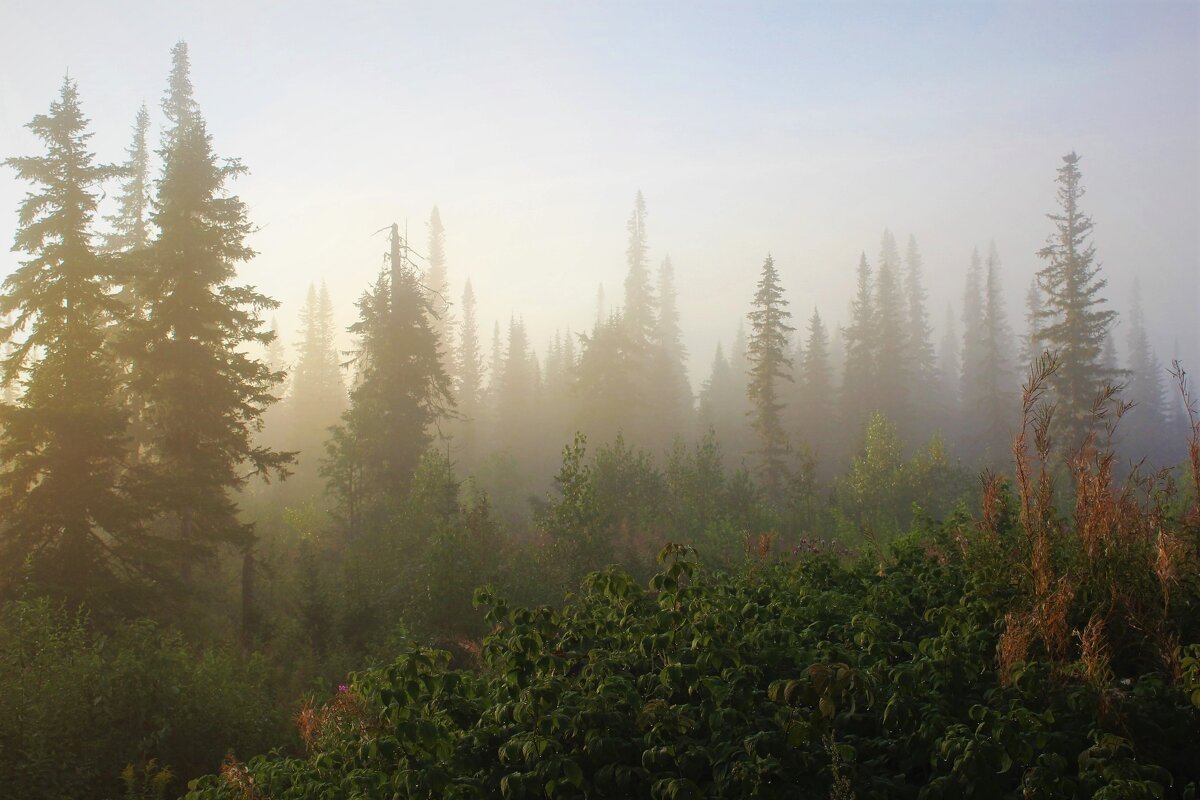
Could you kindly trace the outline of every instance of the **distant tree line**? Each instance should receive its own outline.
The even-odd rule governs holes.
[[[4,283],[0,312],[6,315],[0,450],[0,591],[9,596],[34,591],[132,614],[163,597],[203,597],[219,549],[240,554],[245,603],[255,593],[256,533],[238,506],[252,496],[286,508],[319,501],[342,538],[355,538],[388,518],[432,449],[445,461],[444,509],[456,509],[464,477],[510,531],[531,525],[565,446],[580,431],[594,443],[625,442],[663,464],[676,445],[708,439],[731,465],[742,467],[770,504],[782,507],[859,464],[865,446],[885,440],[898,458],[927,455],[995,468],[1009,461],[1020,384],[1029,364],[1045,350],[1058,353],[1062,366],[1054,378],[1060,452],[1070,453],[1094,434],[1094,401],[1111,382],[1139,407],[1122,430],[1127,451],[1166,465],[1178,460],[1186,423],[1181,406],[1170,398],[1136,290],[1128,316],[1126,364],[1117,365],[1112,344],[1115,317],[1090,237],[1077,154],[1064,156],[1050,236],[1026,298],[1025,330],[1018,336],[1008,319],[995,244],[967,260],[958,334],[952,309],[936,349],[921,254],[912,236],[904,248],[885,230],[876,259],[858,258],[855,294],[840,326],[815,307],[795,324],[776,262],[767,255],[746,319],[727,349],[718,344],[709,374],[694,394],[680,325],[675,264],[665,255],[652,267],[649,214],[639,191],[629,218],[623,302],[610,309],[601,292],[591,330],[557,333],[538,355],[520,316],[492,326],[489,353],[471,281],[453,298],[447,231],[436,206],[429,217],[426,253],[420,257],[394,224],[389,230],[386,266],[358,300],[351,352],[338,352],[333,301],[324,285],[309,289],[290,360],[264,316],[277,302],[237,280],[237,266],[256,255],[245,243],[252,223],[229,184],[244,168],[236,159],[219,159],[193,95],[187,46],[174,47],[153,176],[149,112],[138,111],[126,162],[112,166],[96,161],[74,80],[64,80],[58,99],[29,125],[46,152],[6,162],[32,187],[21,206],[15,248],[25,258]],[[111,180],[119,183],[115,213],[96,226],[99,192]],[[243,492],[250,477],[281,478],[294,477],[278,489]]]

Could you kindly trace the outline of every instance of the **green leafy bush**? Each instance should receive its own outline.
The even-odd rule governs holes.
[[[1200,779],[1195,737],[1200,718],[1188,685],[1158,670],[1123,679],[1092,680],[1076,661],[1026,660],[1007,673],[996,667],[1007,608],[1018,600],[1021,579],[995,568],[994,559],[1011,544],[969,546],[958,521],[896,542],[883,569],[874,559],[845,564],[826,554],[750,564],[737,574],[705,571],[677,546],[664,551],[664,568],[644,587],[618,568],[593,573],[563,608],[514,608],[486,590],[478,595],[495,630],[484,642],[480,671],[449,670],[447,653],[417,648],[384,668],[363,672],[310,722],[312,748],[305,757],[262,756],[193,783],[192,800],[262,797],[622,797],[855,797],[859,798],[1186,797]]]
[[[144,797],[166,783],[158,769],[146,765],[153,759],[179,777],[172,788],[181,789],[184,779],[216,769],[227,752],[254,753],[289,739],[285,710],[278,707],[263,660],[245,659],[221,649],[194,650],[177,635],[147,622],[135,622],[104,635],[91,629],[85,616],[67,612],[45,600],[9,602],[0,609],[0,785],[5,796],[24,798],[109,798],[125,795]]]

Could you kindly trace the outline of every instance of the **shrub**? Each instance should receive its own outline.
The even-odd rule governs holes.
[[[6,796],[25,798],[110,798],[137,791],[144,795],[163,780],[159,769],[147,765],[154,759],[176,777],[172,788],[179,789],[187,778],[215,769],[229,750],[242,753],[263,751],[269,744],[287,741],[286,714],[276,706],[264,662],[219,649],[193,650],[176,634],[145,621],[129,623],[106,635],[91,629],[86,615],[68,612],[45,600],[7,602],[0,610],[0,783]]]

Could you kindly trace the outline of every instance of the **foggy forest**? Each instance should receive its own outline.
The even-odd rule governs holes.
[[[0,797],[27,800],[282,800],[286,798],[1176,798],[1200,796],[1200,388],[1200,7],[1195,3],[930,3],[393,5],[165,6],[0,8],[0,234],[12,240],[0,270]]]

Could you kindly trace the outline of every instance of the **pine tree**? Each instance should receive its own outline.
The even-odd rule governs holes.
[[[1084,194],[1079,167],[1080,157],[1073,152],[1065,156],[1057,177],[1059,212],[1047,215],[1054,222],[1055,230],[1037,255],[1048,263],[1037,274],[1045,305],[1039,315],[1042,325],[1038,333],[1041,348],[1057,353],[1061,365],[1050,381],[1058,406],[1059,440],[1068,453],[1080,446],[1093,427],[1092,408],[1095,400],[1109,378],[1101,361],[1103,342],[1115,317],[1115,311],[1104,309],[1105,299],[1100,295],[1108,282],[1099,275],[1099,265],[1094,262],[1095,250],[1089,239],[1093,224],[1089,216],[1080,209],[1079,202]]]
[[[542,434],[540,438],[538,457],[546,457],[548,469],[552,470],[558,462],[559,445],[569,440],[574,431],[575,412],[572,403],[576,370],[571,332],[568,328],[565,336],[557,330],[547,348],[544,369],[542,373],[542,391],[538,413],[542,424]]]
[[[147,269],[137,272],[135,284],[143,313],[131,320],[127,344],[132,362],[131,390],[145,403],[146,453],[138,472],[141,501],[170,518],[177,529],[185,575],[196,556],[212,553],[219,543],[232,543],[246,548],[252,539],[251,527],[238,520],[238,509],[231,493],[245,484],[249,475],[284,475],[291,456],[255,443],[253,438],[283,376],[249,354],[245,345],[268,346],[273,336],[262,328],[261,312],[278,304],[251,287],[235,286],[236,265],[255,255],[244,241],[251,229],[243,202],[226,192],[226,182],[244,171],[237,160],[219,162],[212,149],[211,140],[192,95],[187,46],[182,41],[172,50],[173,66],[163,108],[169,122],[160,153],[163,166],[157,185],[152,220],[159,233],[145,254]]]
[[[790,448],[782,417],[784,407],[780,381],[792,381],[792,363],[788,353],[788,336],[795,329],[787,323],[791,318],[772,256],[768,255],[764,261],[753,304],[753,310],[747,315],[752,327],[747,348],[747,358],[750,364],[747,396],[753,407],[752,414],[753,426],[759,438],[759,474],[768,498],[777,503],[782,501],[789,473],[787,458]]]
[[[479,457],[479,421],[483,413],[484,393],[484,363],[476,316],[477,302],[470,279],[465,282],[461,305],[462,310],[455,362],[455,395],[461,418],[459,427],[465,459],[471,464]]]
[[[964,387],[968,397],[965,410],[969,438],[977,442],[978,449],[988,464],[998,466],[1006,462],[1013,427],[1008,422],[1013,417],[1016,406],[1016,381],[1012,366],[1012,333],[1007,321],[999,275],[1000,262],[997,250],[992,243],[986,263],[977,357],[979,361],[970,369],[974,382]]]
[[[798,399],[799,411],[797,428],[803,438],[812,448],[819,462],[830,464],[835,439],[833,433],[835,413],[834,377],[829,348],[829,336],[818,310],[814,307],[808,326],[808,337],[801,362]]]
[[[655,333],[652,343],[654,359],[652,376],[655,384],[649,398],[657,411],[651,423],[655,444],[665,448],[673,437],[687,432],[686,423],[692,413],[693,399],[685,365],[687,356],[680,327],[673,265],[668,255],[661,263],[658,279],[659,312],[656,318]]]
[[[938,377],[937,364],[932,337],[932,330],[926,305],[927,293],[924,284],[922,259],[915,238],[910,236],[906,250],[904,290],[907,302],[906,355],[909,386],[907,395],[913,412],[913,421],[915,425],[914,438],[919,441],[925,441],[936,429],[940,421],[935,410],[938,405]]]
[[[934,429],[953,441],[961,441],[960,431],[961,417],[961,383],[962,371],[960,359],[960,351],[961,343],[955,327],[955,315],[952,305],[947,304],[945,321],[939,348],[938,365],[939,369],[940,387],[936,405],[939,413],[939,423]]]
[[[582,347],[575,373],[575,395],[577,402],[577,428],[586,433],[593,442],[609,442],[619,433],[633,439],[637,436],[630,428],[637,407],[633,399],[640,396],[638,381],[642,376],[635,366],[639,363],[628,325],[621,314],[611,314],[608,319],[594,327],[592,333],[580,337]]]
[[[351,535],[358,534],[363,512],[390,499],[405,496],[418,466],[432,441],[431,427],[450,414],[453,406],[450,380],[442,366],[428,298],[407,255],[408,247],[395,224],[391,225],[388,266],[358,302],[360,318],[349,330],[359,339],[354,357],[360,377],[350,396],[350,406],[332,432],[322,470],[330,490],[338,502],[340,514]]]
[[[126,415],[118,400],[118,372],[105,350],[107,333],[126,309],[113,295],[112,261],[96,254],[91,230],[100,182],[113,171],[95,163],[87,147],[90,139],[74,82],[66,78],[48,114],[35,116],[28,127],[46,147],[46,155],[7,159],[6,164],[34,187],[21,203],[14,249],[29,256],[4,280],[0,313],[13,320],[0,333],[11,346],[3,363],[2,384],[22,389],[17,405],[0,405],[0,520],[0,595],[13,596],[20,571],[36,589],[75,604],[87,603],[105,611],[130,599],[126,590],[136,581],[156,575],[157,558],[142,528],[141,509],[127,497],[119,483],[124,468]]]
[[[1035,275],[1031,282],[1025,296],[1025,314],[1026,334],[1021,338],[1020,365],[1023,371],[1029,368],[1041,354],[1039,346],[1039,334],[1040,316],[1042,309],[1042,297],[1038,285],[1038,281]]]
[[[116,213],[106,219],[112,230],[105,238],[104,250],[115,257],[113,271],[119,285],[117,294],[133,316],[141,316],[145,310],[138,296],[139,272],[147,268],[146,254],[151,243],[152,182],[150,176],[150,155],[148,139],[149,113],[143,103],[136,117],[133,140],[127,151],[129,159],[119,171],[123,181]],[[146,445],[145,401],[126,385],[122,389],[123,399],[130,417],[129,444],[130,454],[136,462]],[[127,326],[122,324],[115,327],[110,338],[111,349],[119,353],[124,349],[123,337],[128,333]],[[127,373],[131,364],[118,358],[119,369]]]
[[[333,308],[326,284],[322,282],[319,290],[311,283],[300,316],[299,344],[291,377],[290,395],[287,404],[290,432],[289,445],[299,452],[294,484],[306,492],[318,475],[318,468],[329,428],[336,424],[347,406],[347,397],[336,347]]]
[[[651,286],[648,262],[648,250],[646,230],[646,205],[641,191],[636,193],[634,209],[628,223],[627,271],[624,287],[624,307],[622,313],[630,341],[639,354],[648,354],[653,340],[656,322],[656,305]]]
[[[1102,348],[1101,359],[1101,364],[1105,374],[1109,376],[1117,376],[1121,371],[1119,368],[1114,338],[1110,329],[1105,335]]]
[[[123,182],[116,213],[105,220],[110,223],[112,230],[105,238],[105,250],[116,253],[144,250],[151,242],[150,220],[151,202],[150,156],[148,137],[150,121],[147,108],[143,105],[139,110],[135,120],[133,141],[127,151],[128,160],[120,171]]]
[[[845,364],[843,373],[840,404],[846,428],[857,431],[865,424],[868,414],[878,406],[873,399],[878,391],[874,345],[877,339],[876,334],[875,300],[873,296],[872,273],[864,253],[861,257],[857,270],[857,287],[855,297],[851,304],[850,323],[842,329]]]
[[[966,276],[962,314],[963,331],[962,335],[960,393],[964,417],[974,418],[974,401],[984,378],[978,373],[984,363],[983,348],[983,276],[980,256],[977,248],[972,251],[971,261]]]
[[[438,207],[432,209],[428,225],[429,240],[428,249],[428,268],[424,278],[424,285],[428,298],[431,316],[431,323],[442,351],[443,368],[449,373],[453,372],[454,352],[453,341],[454,323],[450,299],[450,288],[445,250],[445,231]]]
[[[1141,300],[1140,282],[1135,279],[1131,293],[1128,341],[1128,377],[1123,392],[1124,399],[1135,404],[1134,408],[1122,424],[1129,457],[1136,459],[1149,455],[1161,464],[1171,450],[1171,444],[1164,435],[1169,429],[1169,415],[1164,378],[1165,371],[1150,342]]]
[[[742,444],[744,437],[741,430],[746,426],[746,404],[745,381],[734,371],[725,355],[722,345],[718,342],[709,375],[702,386],[699,394],[698,415],[701,431],[711,431],[724,452],[733,452],[740,460],[743,450]]]
[[[506,353],[499,377],[497,400],[497,423],[496,442],[518,454],[535,445],[539,431],[536,396],[540,386],[540,375],[536,357],[531,349],[525,324],[521,318],[512,317],[509,324]]]
[[[273,314],[270,319],[268,329],[271,334],[270,340],[266,343],[265,354],[265,364],[271,372],[285,373],[285,377],[280,386],[280,391],[286,391],[288,380],[291,376],[286,374],[288,370],[286,348],[279,334],[279,327],[277,317]]]
[[[875,361],[875,384],[876,406],[901,432],[909,428],[910,407],[908,394],[912,375],[907,325],[907,304],[901,290],[899,253],[893,235],[886,229],[883,235],[880,260],[875,283],[874,324],[872,348]]]

